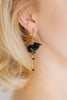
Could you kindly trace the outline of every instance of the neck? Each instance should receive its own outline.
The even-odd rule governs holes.
[[[35,69],[35,71],[34,71],[31,79],[27,86],[22,90],[24,94],[24,96],[22,95],[23,100],[66,100],[67,96],[66,98],[67,90],[67,63],[66,59],[65,59],[58,54],[60,53],[58,53],[50,47],[48,46],[41,46],[38,51],[36,55],[35,66],[36,64]]]

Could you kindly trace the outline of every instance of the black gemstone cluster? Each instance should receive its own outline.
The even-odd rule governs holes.
[[[35,43],[31,44],[27,47],[29,54],[30,52],[33,56],[35,54],[38,49],[39,49],[40,45],[42,45],[42,44],[34,42]],[[32,59],[33,60],[35,60],[34,56]],[[31,70],[34,71],[34,69]]]
[[[28,52],[31,53],[33,54],[31,55],[34,55],[40,46],[41,44],[42,46],[42,44],[34,42],[35,43],[31,44],[26,48],[28,48]],[[33,60],[34,60],[34,59],[33,58]]]

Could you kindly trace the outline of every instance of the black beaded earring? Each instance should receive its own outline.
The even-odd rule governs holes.
[[[35,42],[34,43],[36,33],[34,31],[33,36],[31,39],[32,42],[31,43],[27,48],[29,53],[33,54],[32,55],[32,59],[34,62],[35,58],[34,55],[39,48],[41,44],[42,46],[42,44]],[[31,70],[34,71],[34,68]]]

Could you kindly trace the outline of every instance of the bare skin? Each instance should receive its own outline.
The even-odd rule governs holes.
[[[38,34],[40,38],[41,39],[37,38],[37,41],[40,43],[42,43],[42,45],[37,52],[36,56],[34,57],[36,58],[35,63],[35,70],[32,75],[32,77],[28,84],[27,84],[25,88],[17,91],[15,91],[14,96],[14,100],[67,100],[67,1],[61,0],[40,0],[40,11],[37,15],[36,18],[39,18],[35,20],[38,21],[38,24],[36,23],[38,27],[36,27],[38,31]],[[33,25],[31,24],[29,32]],[[22,24],[24,23],[20,22],[22,26]],[[34,30],[36,30],[35,28],[34,26]],[[33,23],[32,21],[31,23]]]

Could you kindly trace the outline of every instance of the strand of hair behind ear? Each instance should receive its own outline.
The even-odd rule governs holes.
[[[0,86],[1,86],[7,89],[18,89],[25,86],[29,80],[31,75],[30,76],[32,69],[31,71],[33,64],[32,60],[26,48],[26,46],[23,39],[22,39],[21,34],[22,34],[24,33],[20,31],[18,24],[18,21],[16,16],[18,11],[21,7],[23,5],[28,2],[24,0],[13,0],[15,1],[11,0],[0,0]],[[25,35],[22,35],[22,37],[23,36]],[[13,3],[14,1],[14,5]],[[21,3],[22,1],[22,5]]]

